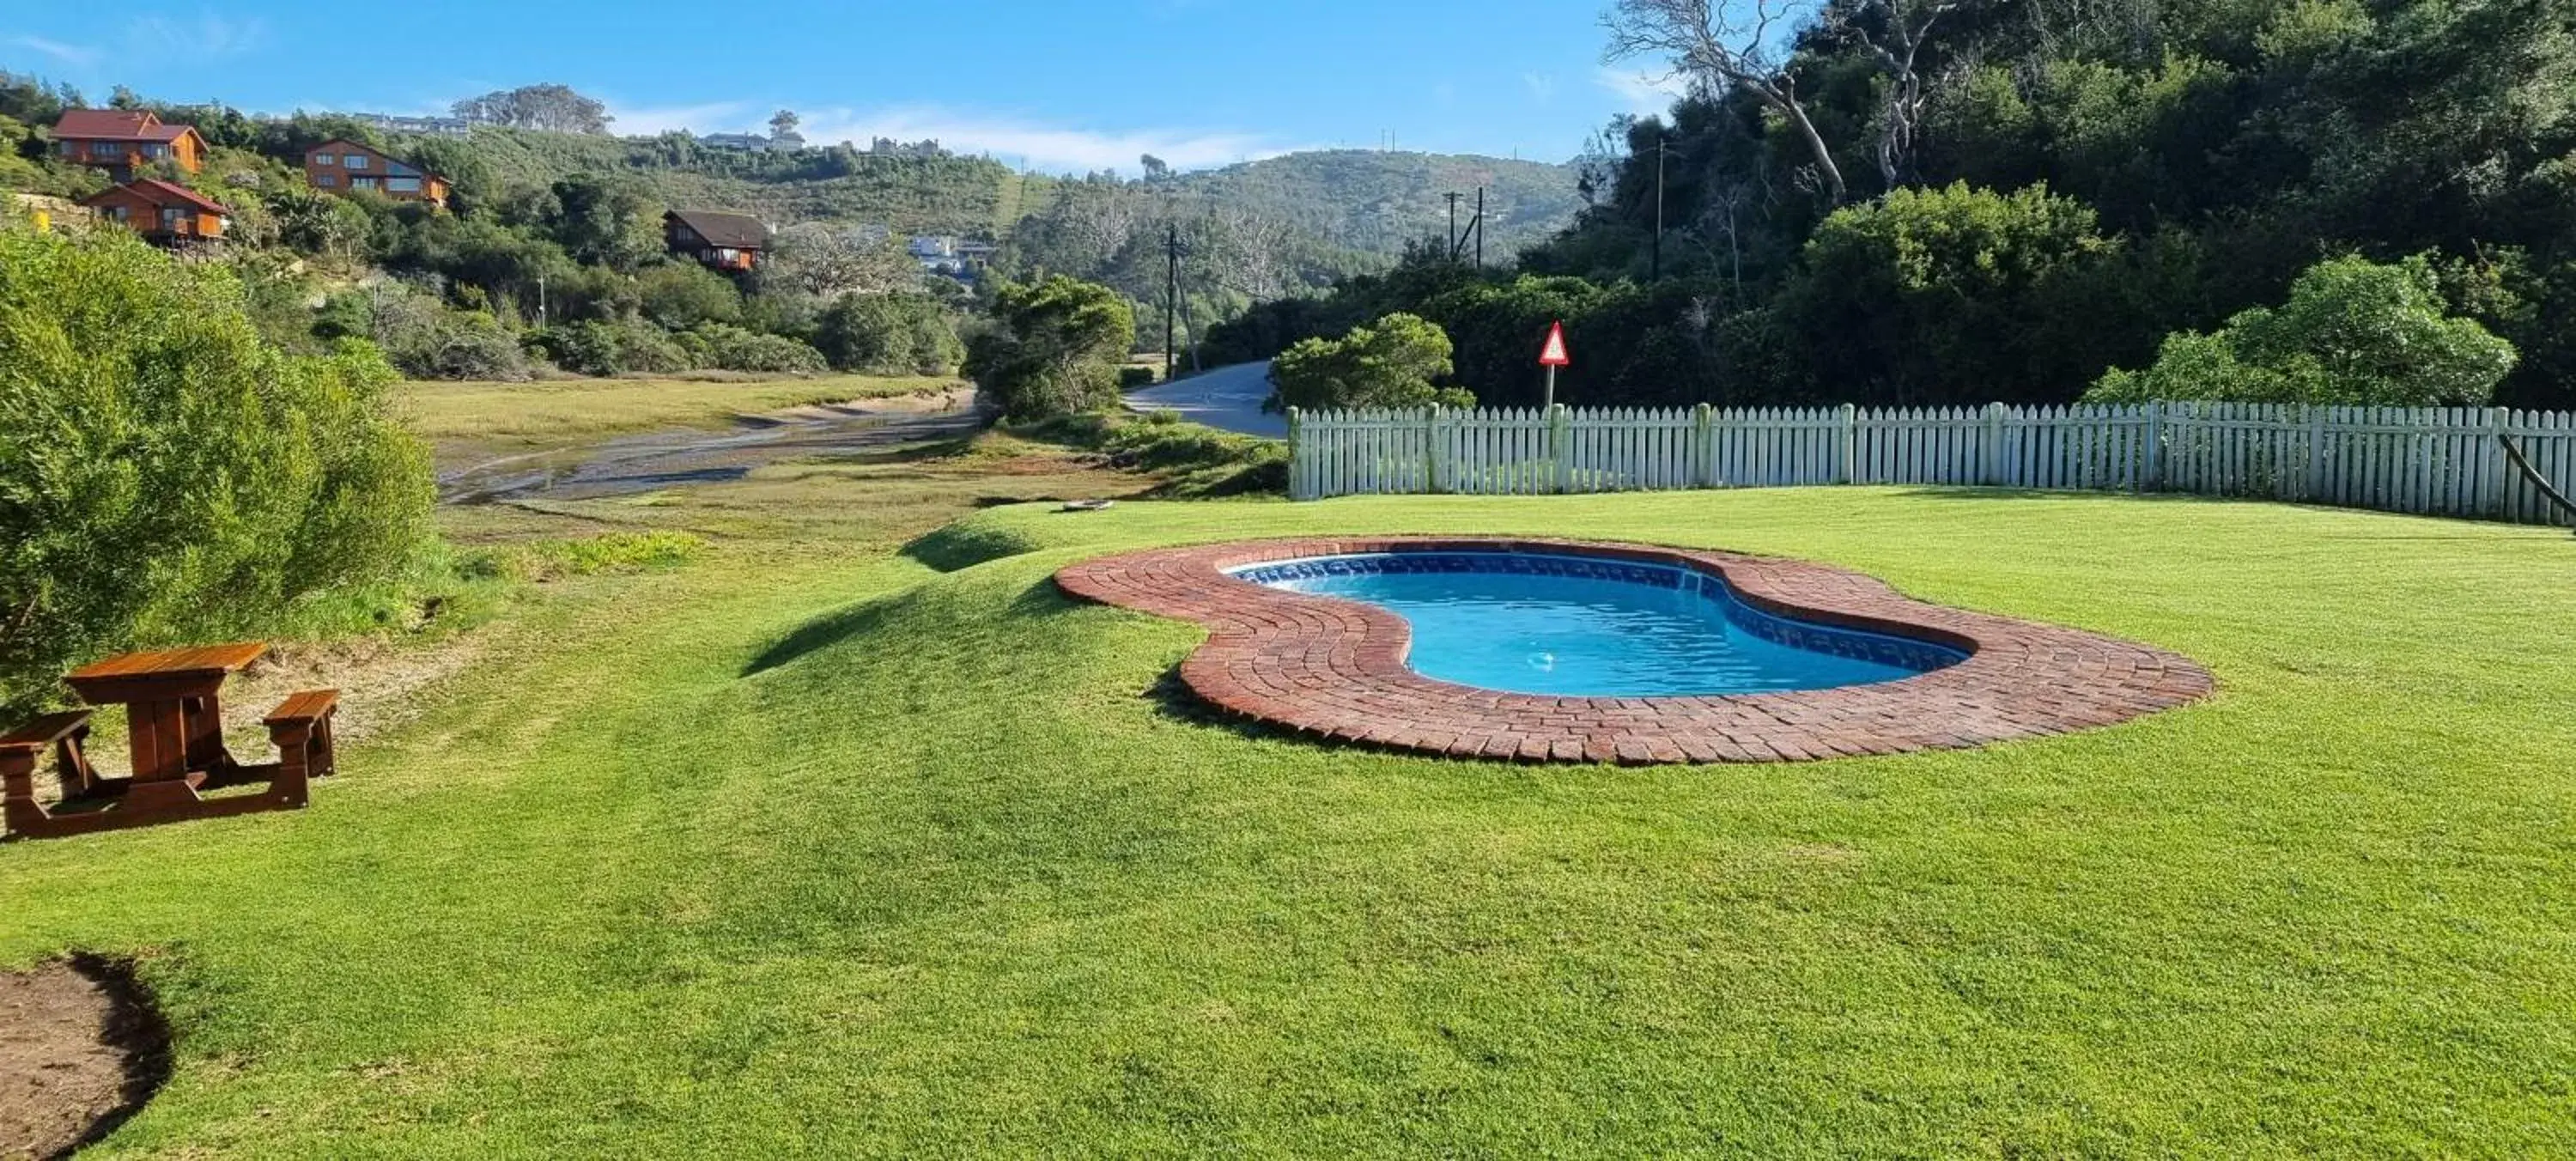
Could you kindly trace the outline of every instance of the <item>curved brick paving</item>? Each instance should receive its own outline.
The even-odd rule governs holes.
[[[1522,761],[1656,763],[1808,760],[1972,746],[2109,725],[2204,698],[2215,685],[2209,672],[2178,654],[2087,632],[1924,604],[1868,576],[1809,563],[1728,553],[1556,540],[1429,538],[1280,539],[1167,549],[1097,559],[1065,568],[1054,579],[1070,595],[1202,624],[1211,636],[1181,667],[1180,676],[1200,697],[1236,714],[1323,737],[1396,749]],[[1717,573],[1749,605],[1774,614],[1937,642],[1972,654],[1955,666],[1896,682],[1817,691],[1658,698],[1557,697],[1496,692],[1426,679],[1405,666],[1410,630],[1401,617],[1371,605],[1268,588],[1224,575],[1226,568],[1296,558],[1394,551],[1489,551],[1510,549],[1602,555]]]

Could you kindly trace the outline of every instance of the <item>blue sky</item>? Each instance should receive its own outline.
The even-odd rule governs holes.
[[[1399,148],[1565,160],[1613,113],[1656,109],[1666,100],[1638,75],[1653,64],[1602,65],[1601,0],[1055,0],[827,4],[444,0],[426,4],[235,0],[218,6],[168,9],[26,3],[0,18],[0,67],[73,82],[99,100],[118,82],[162,100],[222,100],[253,111],[436,112],[458,97],[545,80],[566,83],[610,103],[620,132],[753,130],[781,105],[801,113],[809,139],[938,138],[951,147],[1055,172],[1113,166],[1129,174],[1148,150],[1181,167],[1205,167],[1302,148],[1378,146],[1390,132]]]

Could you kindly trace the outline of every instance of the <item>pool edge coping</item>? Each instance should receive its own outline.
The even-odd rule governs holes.
[[[1078,562],[1055,573],[1056,586],[1072,597],[1198,623],[1209,638],[1181,664],[1179,676],[1199,698],[1231,714],[1323,739],[1418,753],[1531,762],[1654,764],[1803,761],[1963,748],[2105,727],[2205,699],[2217,688],[2210,671],[2178,653],[2085,631],[1920,602],[1865,574],[1804,561],[1723,551],[1544,537],[1378,536],[1247,540],[1129,552]],[[1408,551],[1525,551],[1607,557],[1714,574],[1749,605],[1776,616],[1942,644],[1969,652],[1963,663],[1897,681],[1810,691],[1668,697],[1580,697],[1503,693],[1424,678],[1405,664],[1411,634],[1401,616],[1362,602],[1288,592],[1225,575],[1226,569],[1301,557]]]

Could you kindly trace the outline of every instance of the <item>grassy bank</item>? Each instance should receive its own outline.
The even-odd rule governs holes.
[[[693,564],[587,579],[497,630],[483,662],[422,719],[352,751],[310,811],[0,849],[0,961],[19,965],[74,947],[141,955],[179,1033],[174,1081],[100,1156],[1119,1154],[2552,1155],[2576,1148],[2576,770],[2576,544],[2556,533],[2256,505],[1888,490],[1819,490],[1502,501],[1445,499],[993,509],[897,551],[783,551],[825,527],[747,523]],[[2183,650],[2219,674],[2216,701],[2108,731],[1962,753],[1800,766],[1641,770],[1516,768],[1329,749],[1209,722],[1153,692],[1196,638],[1190,627],[1062,600],[1046,578],[1066,561],[1143,544],[1323,531],[1469,531],[1625,538],[1792,554],[1869,570],[1924,598],[2078,625]]]
[[[927,378],[840,375],[801,379],[714,381],[687,379],[583,379],[531,383],[411,382],[399,388],[401,409],[413,431],[432,441],[462,439],[532,443],[680,426],[704,426],[744,415],[809,405],[920,394],[963,386],[959,381]]]

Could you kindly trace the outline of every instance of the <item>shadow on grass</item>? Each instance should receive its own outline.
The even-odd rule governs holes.
[[[881,627],[911,595],[908,591],[874,599],[825,614],[803,624],[757,654],[742,671],[741,676],[752,677],[790,664],[806,656]]]
[[[813,618],[757,653],[739,675],[750,678],[789,665],[807,656],[880,629],[919,596],[917,590],[907,590],[860,602]],[[1074,602],[1063,594],[1050,577],[1036,582],[1013,599],[1004,617],[1037,618],[1057,615],[1074,608]]]
[[[2196,504],[2222,504],[2239,502],[2253,498],[2208,496],[2193,493],[2062,490],[1946,485],[1900,486],[1902,497],[1940,500],[2110,500],[2145,503]]]

